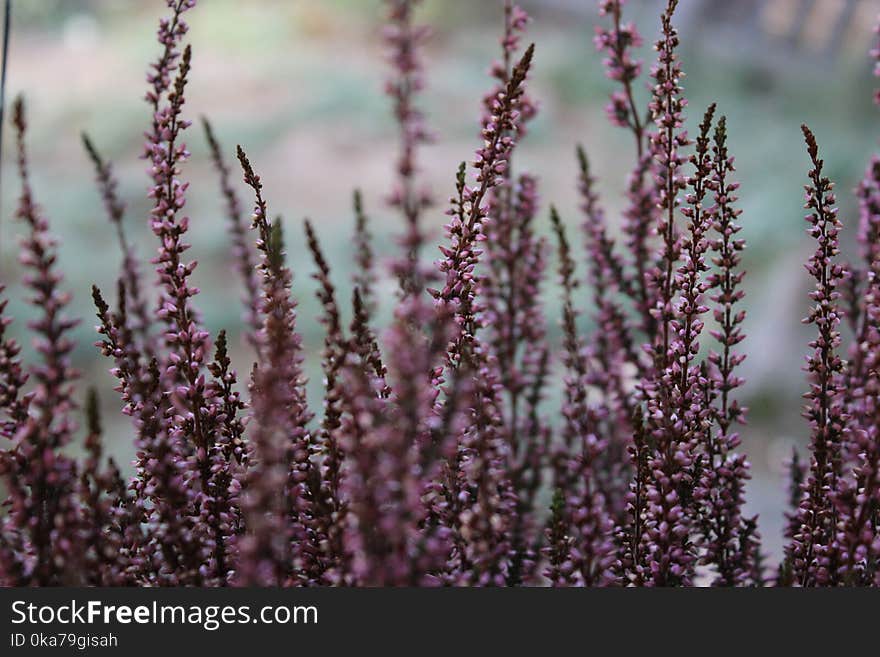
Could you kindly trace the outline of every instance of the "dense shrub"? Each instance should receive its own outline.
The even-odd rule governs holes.
[[[642,36],[621,17],[623,0],[603,0],[596,42],[616,90],[607,109],[610,121],[633,134],[636,159],[626,190],[622,245],[610,233],[584,149],[577,149],[586,271],[596,329],[586,336],[577,329],[580,277],[566,225],[551,206],[562,301],[563,345],[550,345],[541,291],[548,283],[549,243],[539,229],[538,179],[514,167],[514,153],[538,107],[527,91],[534,46],[521,47],[528,17],[520,8],[505,4],[501,57],[492,67],[494,86],[483,99],[479,150],[457,170],[439,262],[425,268],[426,217],[440,210],[419,179],[419,146],[432,138],[418,103],[423,81],[420,46],[429,32],[414,21],[415,0],[389,0],[386,36],[393,71],[386,86],[399,128],[400,149],[390,204],[404,220],[399,257],[390,265],[399,282],[393,319],[381,333],[375,325],[375,265],[366,210],[355,193],[355,273],[350,326],[344,326],[337,289],[314,230],[305,222],[326,337],[321,355],[325,386],[322,409],[311,409],[305,395],[304,358],[291,284],[296,263],[286,261],[281,221],[273,221],[257,169],[240,146],[236,156],[255,203],[249,230],[231,174],[233,160],[203,121],[227,213],[235,266],[242,278],[247,337],[257,359],[244,381],[232,367],[224,331],[213,339],[202,323],[191,278],[196,263],[187,258],[185,94],[191,59],[183,17],[195,0],[168,0],[170,14],[159,26],[160,57],[149,67],[147,100],[152,113],[142,157],[149,163],[156,280],[148,286],[136,249],[125,235],[125,214],[111,166],[85,138],[109,220],[117,232],[124,259],[112,308],[95,286],[100,351],[108,358],[138,452],[130,481],[102,453],[102,430],[95,393],[85,395],[85,456],[77,461],[65,447],[80,438],[77,375],[70,365],[72,319],[48,226],[28,181],[25,105],[18,99],[13,112],[21,190],[17,214],[24,230],[20,257],[38,316],[30,325],[39,361],[27,366],[0,322],[0,468],[6,493],[0,538],[0,582],[11,585],[461,585],[650,586],[879,585],[880,545],[880,159],[873,159],[859,188],[861,265],[839,261],[836,198],[811,130],[803,127],[810,163],[806,189],[808,232],[817,247],[806,268],[815,281],[806,322],[816,327],[807,362],[806,416],[812,440],[808,467],[793,462],[785,560],[776,570],[764,565],[756,519],[742,513],[749,463],[737,449],[746,411],[737,400],[745,351],[741,216],[725,118],[714,104],[706,109],[693,139],[687,133],[674,0],[663,11],[647,108],[635,100],[643,65],[633,58]],[[560,419],[550,422],[549,379],[564,371]],[[856,336],[848,351],[842,347],[839,325],[846,317]]]

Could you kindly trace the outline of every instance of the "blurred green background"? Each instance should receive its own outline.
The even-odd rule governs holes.
[[[807,163],[798,126],[807,121],[819,138],[829,175],[839,183],[841,215],[849,229],[846,249],[852,253],[856,210],[852,192],[880,134],[867,55],[878,0],[689,0],[681,6],[682,54],[692,130],[706,105],[715,100],[728,119],[732,153],[737,157],[747,250],[749,320],[743,396],[752,413],[743,437],[756,473],[749,491],[749,506],[761,514],[767,548],[778,554],[785,495],[784,464],[793,444],[805,445],[808,430],[799,416],[803,359],[810,333],[801,327],[810,283],[802,265],[813,248],[803,230],[802,199]],[[393,256],[400,222],[382,201],[392,184],[396,133],[382,85],[388,69],[381,37],[384,8],[379,0],[204,0],[188,16],[194,57],[185,113],[189,119],[210,116],[231,164],[236,142],[244,145],[264,181],[271,212],[284,215],[306,348],[315,356],[322,339],[300,220],[312,218],[331,262],[343,302],[349,297],[351,265],[352,189],[362,188],[380,257]],[[116,441],[111,448],[125,461],[131,457],[130,432],[114,418],[119,407],[105,361],[97,355],[89,288],[93,282],[112,291],[120,257],[95,189],[91,167],[79,143],[84,129],[115,166],[128,207],[127,226],[141,256],[151,257],[156,249],[147,222],[145,162],[137,157],[150,114],[143,98],[146,63],[156,58],[155,27],[165,3],[103,0],[14,0],[7,94],[25,93],[31,122],[29,141],[35,191],[61,241],[60,263],[74,297],[72,311],[83,319],[75,358],[86,379],[97,383]],[[605,205],[617,230],[625,178],[633,160],[631,136],[607,123],[603,109],[612,86],[591,43],[597,16],[591,0],[538,0],[523,3],[535,19],[529,31],[537,50],[531,85],[542,109],[517,157],[517,164],[539,175],[544,206],[552,200],[573,227],[578,222],[573,144],[581,141],[590,153]],[[421,176],[434,190],[438,205],[426,218],[435,235],[440,236],[457,163],[470,157],[477,144],[479,101],[490,84],[486,69],[498,50],[501,1],[428,0],[418,9],[418,19],[434,27],[424,55],[428,86],[419,101],[438,140],[420,151]],[[192,219],[190,255],[201,263],[193,276],[203,293],[196,300],[210,329],[241,330],[240,284],[231,268],[223,208],[198,122],[185,135],[193,155],[183,173],[192,182],[186,208]],[[7,284],[14,333],[28,341],[22,326],[34,312],[23,304],[13,211],[17,185],[8,127],[4,126],[0,279]],[[662,2],[647,0],[626,6],[645,37],[648,70]],[[558,340],[558,291],[551,284],[546,291],[553,340]],[[381,311],[386,317],[394,297],[395,283],[384,274]],[[235,339],[238,371],[248,372],[252,354]],[[319,404],[320,380],[311,357],[313,399]]]

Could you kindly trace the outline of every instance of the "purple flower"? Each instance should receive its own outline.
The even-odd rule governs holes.
[[[242,280],[244,291],[243,301],[245,308],[244,319],[248,329],[246,336],[248,341],[254,348],[258,348],[258,334],[261,328],[259,312],[259,281],[252,251],[252,246],[248,240],[247,226],[238,196],[230,180],[230,170],[223,156],[222,151],[211,124],[206,117],[201,117],[214,166],[218,173],[221,193],[225,203],[233,256],[236,262],[238,273]]]
[[[238,157],[244,172],[244,180],[254,191],[256,199],[253,221],[259,240],[263,327],[260,336],[261,361],[254,371],[252,383],[251,464],[245,478],[241,505],[247,530],[236,545],[240,555],[236,577],[237,584],[266,586],[299,583],[314,583],[321,575],[314,535],[309,533],[313,523],[314,468],[311,458],[312,437],[307,426],[311,418],[305,395],[302,368],[301,337],[296,330],[296,305],[290,294],[292,273],[285,264],[280,220],[269,224],[260,178],[255,173],[243,150],[239,146]]]
[[[123,221],[125,210],[125,205],[118,196],[118,183],[114,175],[111,163],[103,159],[87,135],[83,134],[83,142],[96,171],[96,181],[100,191],[107,216],[116,229],[117,240],[123,256],[121,277],[124,282],[134,316],[134,320],[132,328],[139,337],[139,350],[149,357],[154,353],[155,345],[151,333],[152,322],[141,282],[140,261],[127,237]]]
[[[29,300],[39,314],[27,324],[34,337],[34,345],[40,361],[28,368],[28,377],[33,383],[33,390],[25,399],[19,395],[26,378],[16,360],[18,348],[12,341],[3,341],[4,408],[7,421],[4,425],[4,435],[12,442],[0,452],[0,471],[4,476],[7,489],[7,511],[2,523],[5,553],[3,570],[14,584],[43,586],[77,582],[82,551],[78,529],[81,511],[76,502],[77,464],[62,450],[70,443],[77,428],[72,413],[76,406],[73,396],[73,383],[79,376],[69,363],[73,344],[68,335],[78,322],[67,317],[65,311],[71,297],[60,289],[62,279],[57,266],[56,243],[49,233],[49,226],[34,198],[30,183],[25,144],[26,120],[23,100],[19,97],[14,103],[13,114],[21,189],[16,216],[27,227],[19,258],[26,271],[23,282],[32,294]]]
[[[802,127],[812,165],[809,175],[810,185],[806,186],[806,207],[810,212],[806,218],[810,225],[808,232],[817,242],[817,249],[805,267],[817,282],[809,297],[814,304],[804,322],[816,325],[818,336],[809,344],[814,351],[808,358],[806,367],[810,380],[810,390],[805,396],[808,401],[804,414],[810,423],[812,434],[812,460],[798,511],[799,527],[787,549],[795,582],[803,586],[813,586],[834,583],[837,565],[832,544],[835,531],[835,514],[834,497],[842,471],[842,447],[846,432],[845,411],[842,404],[840,382],[844,364],[837,352],[841,340],[838,328],[841,315],[837,302],[840,295],[836,288],[844,276],[844,269],[834,261],[839,252],[838,237],[841,229],[832,182],[823,175],[824,162],[818,156],[818,146],[814,135],[806,126]]]
[[[420,225],[422,213],[432,205],[431,193],[419,185],[417,155],[419,145],[432,141],[432,136],[425,124],[424,114],[416,104],[417,96],[424,86],[423,67],[419,50],[430,35],[430,27],[415,24],[413,14],[420,0],[386,0],[388,20],[383,34],[388,47],[392,73],[386,81],[385,91],[392,101],[394,114],[399,134],[399,152],[396,164],[397,178],[388,199],[391,206],[399,209],[406,223],[406,231],[400,240],[405,256],[393,266],[405,293],[420,292],[429,273],[419,265],[419,257],[426,237],[424,227]]]
[[[537,176],[520,169],[518,147],[539,107],[526,91],[535,48],[519,49],[530,17],[511,2],[505,2],[499,60],[491,65],[492,87],[483,99],[479,150],[457,171],[440,258],[432,272],[420,264],[430,198],[418,181],[419,147],[429,140],[418,98],[423,84],[422,46],[429,30],[414,23],[415,0],[389,0],[386,34],[393,70],[387,86],[400,136],[392,203],[407,222],[401,253],[393,267],[401,282],[387,327],[377,323],[376,259],[360,193],[355,192],[354,270],[350,312],[343,305],[313,224],[305,221],[305,241],[314,262],[321,328],[322,413],[316,418],[306,397],[306,359],[280,219],[270,222],[262,181],[240,146],[236,154],[255,203],[249,232],[220,146],[207,120],[204,125],[228,220],[233,268],[243,281],[247,339],[257,356],[247,383],[239,382],[225,330],[212,342],[195,305],[194,262],[189,259],[184,107],[191,60],[183,16],[194,0],[168,0],[169,16],[159,23],[160,54],[147,75],[151,118],[144,151],[149,167],[150,225],[158,242],[155,286],[145,285],[123,225],[125,207],[111,166],[84,137],[107,216],[116,229],[123,260],[112,303],[93,285],[99,349],[107,359],[137,454],[130,479],[106,454],[96,391],[78,392],[68,302],[49,226],[34,199],[26,160],[24,103],[14,104],[24,281],[35,316],[28,325],[37,357],[26,364],[9,332],[6,301],[0,302],[0,476],[6,496],[0,516],[0,584],[132,586],[691,586],[765,586],[767,580],[756,519],[743,513],[750,463],[738,450],[746,334],[739,197],[725,119],[710,105],[692,142],[687,134],[674,0],[665,3],[647,109],[637,99],[639,31],[623,20],[623,1],[603,0],[598,6],[610,23],[595,34],[608,75],[615,82],[608,117],[635,137],[635,165],[625,185],[620,240],[603,208],[585,151],[579,148],[577,182],[586,255],[584,281],[558,212],[551,206],[561,297],[561,346],[553,345],[543,298],[549,275]],[[841,229],[834,192],[812,132],[803,127],[811,166],[806,205],[815,251],[806,268],[816,282],[806,323],[813,325],[805,412],[811,431],[809,467],[791,463],[786,555],[773,582],[780,586],[880,586],[880,377],[880,159],[873,158],[858,189],[860,252],[854,266],[839,263]],[[82,450],[77,452],[76,398],[86,399]],[[581,328],[579,307],[583,283],[595,327]],[[853,338],[844,362],[840,322],[846,314]]]

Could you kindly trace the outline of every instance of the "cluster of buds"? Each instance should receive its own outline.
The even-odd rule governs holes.
[[[641,74],[642,62],[633,57],[633,50],[643,46],[643,38],[634,24],[621,22],[624,0],[602,0],[599,4],[599,12],[601,16],[610,16],[612,21],[611,27],[597,26],[594,41],[597,50],[605,53],[606,57],[603,61],[607,77],[620,84],[621,88],[613,93],[606,109],[607,114],[612,124],[631,129],[634,133],[638,147],[641,150],[644,126],[634,99],[633,86]]]
[[[537,108],[525,91],[535,49],[518,50],[529,16],[506,1],[500,59],[490,70],[494,85],[484,100],[480,149],[457,172],[441,258],[431,274],[418,265],[428,195],[416,189],[416,149],[428,136],[414,98],[423,85],[419,51],[428,29],[413,25],[414,0],[389,0],[387,39],[395,71],[388,88],[402,137],[393,202],[407,221],[399,272],[402,285],[388,330],[377,330],[374,248],[359,192],[354,195],[355,228],[350,322],[313,224],[304,224],[324,333],[322,413],[315,417],[306,398],[305,356],[280,218],[270,222],[262,181],[240,146],[236,156],[255,203],[249,232],[220,142],[206,120],[204,124],[228,220],[233,261],[244,290],[245,334],[256,357],[246,389],[239,382],[225,330],[212,343],[195,307],[187,229],[183,107],[191,59],[183,16],[194,0],[167,0],[171,13],[159,26],[160,56],[147,74],[152,121],[144,149],[150,168],[151,227],[158,240],[154,312],[123,226],[124,207],[111,166],[85,138],[107,215],[116,229],[123,260],[112,306],[94,286],[99,350],[109,361],[123,410],[133,423],[134,474],[128,481],[105,452],[96,392],[86,396],[84,456],[76,460],[69,449],[78,432],[68,303],[47,221],[34,200],[27,168],[24,106],[16,101],[13,115],[22,188],[17,214],[26,229],[20,257],[36,317],[30,323],[38,362],[25,366],[0,301],[0,472],[6,496],[0,516],[0,585],[263,586],[624,586],[767,585],[756,518],[743,513],[750,463],[738,450],[746,410],[738,400],[745,316],[738,197],[725,120],[708,107],[693,143],[686,134],[674,0],[666,2],[648,106],[640,109],[633,92],[642,67],[632,56],[642,37],[622,16],[623,0],[600,0],[600,13],[612,21],[595,37],[609,75],[620,87],[612,97],[610,120],[636,136],[636,163],[625,192],[624,239],[616,243],[584,151],[578,148],[578,184],[595,330],[584,335],[580,325],[578,265],[559,213],[550,207],[562,297],[558,423],[546,418],[555,369],[543,300],[548,254],[541,228],[537,177],[512,168],[514,152]],[[806,365],[810,385],[805,412],[813,436],[808,469],[793,458],[786,554],[775,583],[787,586],[880,585],[880,375],[880,159],[873,159],[859,188],[861,264],[846,267],[838,262],[841,225],[813,132],[803,127],[811,167],[805,205],[816,250],[806,267],[815,281],[807,323],[817,330]],[[847,361],[840,357],[844,294],[854,339]]]
[[[399,133],[399,153],[396,165],[396,179],[388,201],[391,206],[399,209],[406,223],[406,230],[400,241],[405,256],[393,266],[405,294],[422,291],[424,280],[431,274],[420,266],[419,257],[426,238],[425,229],[421,218],[425,210],[431,207],[433,201],[429,190],[418,183],[418,145],[429,143],[433,137],[427,127],[424,114],[417,106],[417,97],[424,87],[423,67],[420,50],[430,35],[430,27],[414,23],[414,12],[421,0],[387,0],[387,19],[384,36],[388,49],[392,72],[386,82],[385,92],[391,99]]]

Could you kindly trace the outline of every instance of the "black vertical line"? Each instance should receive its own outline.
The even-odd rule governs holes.
[[[0,64],[0,174],[2,174],[2,155],[3,135],[6,129],[5,122],[5,98],[6,80],[11,14],[11,0],[5,0],[4,7],[3,39],[2,46],[2,64]],[[2,195],[0,195],[0,255],[2,255]],[[0,176],[0,181],[2,181],[2,176]]]

